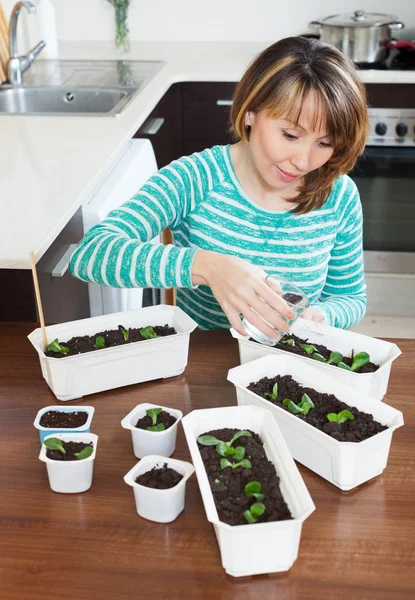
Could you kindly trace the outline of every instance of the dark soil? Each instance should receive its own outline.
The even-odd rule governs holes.
[[[327,360],[334,349],[329,349],[323,345],[321,345],[311,342],[307,339],[305,340],[293,334],[286,334],[283,338],[274,345],[274,347],[288,352],[314,360],[304,349],[300,347],[300,344],[311,344],[316,348],[317,352],[323,356]],[[354,373],[371,373],[377,371],[380,366],[370,362],[369,363],[355,370]],[[343,357],[343,361],[347,366],[351,367],[353,360],[353,352],[351,357]],[[286,341],[292,339],[295,341],[295,345],[293,346],[286,343]],[[249,341],[256,341],[252,337]]]
[[[166,462],[162,468],[152,467],[154,468],[138,476],[135,481],[139,484],[154,489],[170,489],[177,485],[183,478],[183,476],[173,469],[168,467]]]
[[[171,427],[175,423],[177,419],[172,415],[166,411],[162,410],[160,414],[157,417],[157,424],[163,423],[165,427],[164,431],[165,430]],[[153,425],[151,417],[146,415],[137,421],[136,426],[138,428],[146,430],[149,427]],[[158,433],[157,431],[152,433]]]
[[[285,293],[282,297],[285,301],[291,303],[289,304],[295,305],[302,301],[302,296],[292,293]]]
[[[282,404],[283,399],[289,398],[298,406],[303,394],[307,394],[316,406],[305,416],[299,413],[294,416],[308,423],[339,441],[359,442],[371,437],[388,428],[374,420],[372,415],[365,413],[338,400],[334,395],[317,392],[313,388],[305,387],[299,384],[289,375],[271,378],[265,377],[256,382],[250,383],[246,388],[265,399],[288,412],[288,408]],[[327,414],[340,412],[348,409],[354,417],[354,421],[348,420],[341,424],[327,421]],[[266,397],[264,393],[271,393],[275,383],[278,383],[278,395],[276,400]]]
[[[76,428],[80,427],[86,423],[88,419],[88,413],[84,411],[65,412],[59,411],[48,411],[42,415],[39,423],[41,427],[50,428]]]
[[[217,452],[215,446],[205,446],[198,444],[220,520],[230,525],[247,525],[243,512],[249,509],[252,504],[256,502],[255,498],[246,496],[244,490],[246,484],[253,481],[259,482],[262,487],[261,491],[264,495],[262,502],[266,508],[264,513],[257,522],[268,522],[293,519],[280,490],[279,479],[274,466],[267,458],[260,437],[251,431],[252,437],[242,436],[235,441],[233,447],[244,446],[246,450],[245,458],[252,461],[252,469],[238,467],[234,469],[230,467],[220,470],[220,463],[221,457]],[[238,430],[226,428],[207,432],[202,435],[212,435],[221,441],[229,441]],[[235,462],[232,458],[228,457],[229,462]]]
[[[97,337],[103,337],[105,341],[105,348],[124,345],[147,339],[142,337],[139,331],[144,328],[128,328],[128,339],[126,341],[123,333],[124,327],[120,324],[117,329],[98,332],[92,336],[87,335],[83,336],[74,337],[67,341],[58,340],[61,345],[69,348],[69,353],[65,354],[49,350],[45,352],[46,356],[57,358],[65,358],[63,357],[99,350],[103,348],[95,348],[94,345]],[[161,326],[152,326],[154,331],[159,337],[163,337],[173,335],[177,333],[175,329],[167,325]]]
[[[92,442],[88,443],[80,442],[68,442],[62,441],[62,444],[66,452],[65,454],[57,450],[46,450],[46,456],[52,460],[65,461],[70,461],[79,460],[75,455],[75,453],[78,453],[88,446],[93,446]]]

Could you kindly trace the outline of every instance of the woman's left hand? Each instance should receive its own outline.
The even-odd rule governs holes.
[[[302,313],[301,318],[303,318],[311,321],[325,323],[325,319],[324,316],[319,310],[312,306],[310,306]]]

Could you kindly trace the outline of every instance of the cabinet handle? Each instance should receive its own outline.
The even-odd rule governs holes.
[[[233,100],[222,99],[218,99],[216,102],[217,105],[220,106],[232,106],[233,102]]]
[[[156,135],[162,126],[164,124],[165,120],[164,118],[149,118],[151,119],[147,119],[143,125],[139,130],[140,134],[151,135]]]
[[[71,244],[66,250],[61,258],[52,270],[51,274],[54,277],[61,277],[65,274],[68,269],[69,265],[69,260],[77,245],[78,244]]]

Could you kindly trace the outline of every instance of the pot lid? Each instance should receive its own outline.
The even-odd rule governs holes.
[[[397,21],[397,17],[393,15],[378,13],[368,13],[362,10],[357,10],[350,13],[345,13],[337,15],[333,15],[326,18],[321,19],[320,23],[324,25],[344,27],[367,27],[388,25]]]

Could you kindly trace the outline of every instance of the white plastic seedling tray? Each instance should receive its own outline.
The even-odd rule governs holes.
[[[208,521],[213,524],[221,554],[222,564],[226,572],[235,577],[286,571],[291,568],[297,558],[303,521],[315,510],[315,506],[274,419],[269,411],[253,406],[238,407],[238,406],[193,411],[182,419],[182,422],[198,481]],[[203,462],[197,444],[197,438],[205,432],[221,428],[248,429],[258,434],[263,442],[268,459],[273,463],[280,478],[281,491],[293,517],[291,520],[233,526],[220,522]]]
[[[291,328],[291,332],[312,344],[321,344],[332,350],[338,351],[345,356],[351,356],[354,349],[355,354],[362,351],[368,352],[372,362],[381,366],[376,372],[360,374],[341,369],[333,365],[328,365],[308,357],[303,357],[295,355],[298,360],[304,361],[307,365],[311,364],[323,372],[336,378],[379,401],[383,398],[387,390],[392,363],[401,353],[397,345],[378,339],[344,330],[327,325],[302,319],[298,319]],[[271,347],[254,342],[231,329],[232,336],[238,340],[241,365],[266,355],[286,356],[287,352],[276,347]]]
[[[87,491],[92,485],[94,462],[96,454],[98,440],[98,436],[92,433],[59,433],[46,436],[46,439],[55,437],[66,442],[70,441],[75,442],[93,443],[93,453],[86,459],[70,461],[59,461],[51,459],[46,456],[46,446],[43,444],[38,458],[46,464],[50,487],[53,491],[61,493],[78,493]]]
[[[145,457],[130,470],[124,477],[124,481],[133,488],[137,513],[142,517],[149,520],[161,523],[168,523],[174,521],[184,509],[185,499],[186,482],[194,472],[194,466],[187,462],[155,455],[150,455]],[[162,468],[166,463],[168,468],[173,469],[183,476],[177,485],[172,488],[163,490],[150,488],[137,483],[135,481],[138,476],[154,468]]]
[[[62,358],[47,357],[44,353],[40,327],[30,333],[28,338],[38,352],[43,376],[56,397],[62,401],[72,400],[89,394],[156,379],[173,377],[183,372],[187,364],[190,333],[197,327],[197,323],[176,306],[159,305],[146,308],[100,316],[46,327],[47,337],[49,343],[57,337],[61,343],[75,336],[92,335],[101,331],[118,328],[121,323],[125,328],[168,324],[176,329],[177,334],[99,350]]]
[[[178,424],[182,418],[183,414],[180,410],[165,407],[158,404],[146,403],[142,403],[134,408],[121,422],[122,427],[131,431],[134,455],[140,459],[147,455],[159,455],[169,457],[173,454],[176,444]],[[153,408],[160,408],[177,419],[171,427],[160,432],[153,432],[138,428],[136,426],[137,421],[146,416],[146,411]]]
[[[349,490],[379,475],[386,468],[393,431],[403,425],[403,417],[401,412],[383,403],[377,403],[371,398],[340,381],[325,374],[321,370],[285,353],[284,356],[266,356],[232,369],[228,373],[228,378],[236,387],[238,405],[254,405],[271,411],[287,443],[293,458],[341,489]],[[338,441],[282,408],[246,389],[251,382],[256,382],[264,377],[272,378],[278,375],[291,375],[295,381],[302,385],[313,388],[317,391],[335,395],[341,401],[364,412],[372,414],[375,420],[389,428],[359,443],[343,442]]]

